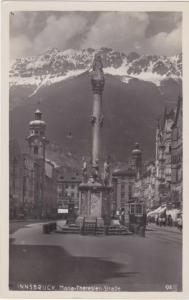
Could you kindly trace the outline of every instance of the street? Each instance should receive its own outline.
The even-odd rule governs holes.
[[[93,286],[97,288],[117,288],[121,291],[182,291],[182,235],[178,230],[170,231],[166,228],[159,228],[156,226],[149,226],[145,238],[136,235],[130,236],[92,236],[68,235],[53,233],[46,235],[42,233],[42,224],[31,224],[19,229],[10,235],[10,289],[28,289],[28,284],[30,284],[29,289],[34,289],[36,284],[42,284],[45,291],[47,285],[54,290],[68,287],[85,286]]]

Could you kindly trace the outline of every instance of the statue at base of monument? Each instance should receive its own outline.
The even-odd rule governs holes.
[[[106,186],[109,185],[110,181],[110,163],[107,161],[105,161],[104,164],[104,183]]]
[[[94,164],[93,162],[92,169],[92,176],[94,179],[94,181],[97,181],[99,176],[99,170],[98,161],[96,160]]]
[[[84,157],[83,159],[83,165],[82,170],[83,182],[87,182],[87,163]]]

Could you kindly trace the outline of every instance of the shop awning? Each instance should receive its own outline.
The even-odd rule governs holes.
[[[176,221],[178,213],[182,212],[181,211],[180,209],[171,209],[166,211],[166,215],[169,216],[170,215],[173,221]]]
[[[147,216],[151,216],[163,213],[163,211],[164,213],[166,209],[165,205],[164,207],[161,206],[156,209],[147,213]]]

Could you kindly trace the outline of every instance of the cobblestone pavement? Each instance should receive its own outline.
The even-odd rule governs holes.
[[[48,286],[53,289],[60,290],[70,287],[85,286],[103,289],[112,287],[122,291],[154,291],[181,290],[182,286],[182,234],[178,233],[162,231],[163,229],[155,228],[146,232],[146,237],[134,236],[92,236],[70,235],[59,234],[55,233],[47,234],[42,234],[42,224],[32,224],[18,230],[10,236],[10,289],[27,289],[30,283],[30,289],[34,289],[37,284],[41,284],[43,291]]]

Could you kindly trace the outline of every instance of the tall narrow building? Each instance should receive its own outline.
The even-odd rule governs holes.
[[[38,108],[35,112],[35,119],[29,122],[29,135],[26,139],[28,142],[30,155],[35,159],[41,159],[45,160],[45,155],[46,145],[48,142],[45,131],[46,131],[46,124],[44,120],[42,120],[42,114],[40,110]]]
[[[139,179],[141,177],[142,173],[142,151],[141,151],[139,143],[135,143],[134,149],[132,151],[132,155],[131,153],[132,157],[131,159],[132,161],[132,167],[135,171],[136,175],[136,178]]]
[[[182,99],[183,98],[179,97],[176,109],[176,112],[174,121],[172,125],[171,146],[171,159],[172,157],[171,166],[171,200],[174,207],[183,209],[183,194],[182,196],[183,190],[183,141],[182,130],[183,130],[182,126],[183,111],[182,104]]]
[[[171,143],[172,129],[173,121],[174,123],[175,114],[174,110],[167,111],[165,107],[162,123],[158,122],[156,130],[156,156],[155,160],[156,168],[155,201],[155,205],[163,204],[171,202],[171,165],[172,147]]]
[[[29,134],[26,139],[28,143],[29,149],[29,154],[33,161],[33,171],[34,193],[34,205],[35,215],[38,217],[42,217],[46,215],[46,205],[44,197],[44,192],[45,168],[45,164],[46,146],[48,142],[46,135],[46,125],[45,121],[42,120],[42,114],[41,112],[38,108],[35,112],[35,116],[34,120],[30,121],[29,126]]]

